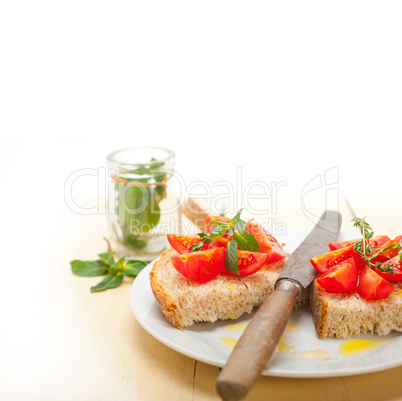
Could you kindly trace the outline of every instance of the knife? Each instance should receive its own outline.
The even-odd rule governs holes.
[[[247,394],[263,370],[274,351],[285,329],[296,299],[301,297],[317,274],[309,261],[313,257],[328,252],[328,243],[333,242],[337,239],[341,223],[341,216],[338,212],[327,210],[307,237],[290,256],[284,266],[275,284],[275,290],[262,305],[253,317],[237,343],[228,360],[218,377],[216,384],[216,390],[224,401],[235,401],[242,400]]]

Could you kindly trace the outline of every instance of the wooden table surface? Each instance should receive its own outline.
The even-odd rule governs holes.
[[[1,310],[0,400],[95,400],[100,401],[119,400],[160,401],[165,400],[188,401],[214,401],[219,400],[214,388],[219,368],[194,360],[167,347],[147,333],[134,318],[128,301],[132,280],[126,279],[119,288],[95,294],[89,292],[90,286],[98,282],[99,278],[83,278],[72,275],[69,262],[74,259],[92,260],[105,249],[106,218],[104,214],[78,215],[65,208],[41,237],[19,244],[24,251],[25,257],[16,259],[14,252],[5,254],[2,272]],[[356,376],[316,379],[299,379],[261,376],[247,398],[248,401],[273,400],[402,400],[402,366],[394,369]],[[357,214],[364,210],[377,224],[378,232],[394,234],[397,229],[395,220],[382,221],[374,206],[370,210],[350,201],[339,204],[344,217],[343,227],[349,224],[352,209]],[[286,211],[288,226],[299,226],[307,223],[296,213]],[[24,265],[24,276],[16,274],[20,264]]]

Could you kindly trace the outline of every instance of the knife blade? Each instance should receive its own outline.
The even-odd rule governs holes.
[[[338,212],[332,211],[326,211],[322,216],[314,228],[305,239],[289,257],[278,278],[276,287],[281,280],[290,280],[301,285],[301,290],[304,291],[316,276],[316,271],[309,261],[315,256],[328,252],[328,243],[335,241],[338,235],[341,222],[341,216]]]
[[[337,211],[326,211],[321,217],[317,224],[306,238],[290,256],[280,274],[275,284],[275,290],[261,306],[253,317],[240,338],[219,375],[216,384],[216,390],[224,401],[239,401],[245,397],[261,373],[276,347],[283,333],[293,308],[296,299],[301,297],[315,277],[316,273],[309,260],[313,257],[326,252],[328,243],[336,240],[339,233],[342,217]]]

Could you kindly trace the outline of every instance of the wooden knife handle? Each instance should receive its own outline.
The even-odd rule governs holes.
[[[295,286],[292,291],[288,285],[286,290],[281,290],[280,285],[278,290],[274,291],[258,310],[248,325],[237,343],[228,360],[225,366],[222,370],[217,380],[216,389],[218,393],[224,401],[235,401],[243,399],[251,388],[261,373],[276,347],[284,331],[293,308],[296,294],[301,289],[292,283],[290,284]]]

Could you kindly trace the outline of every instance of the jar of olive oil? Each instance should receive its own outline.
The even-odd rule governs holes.
[[[175,154],[172,150],[154,147],[134,147],[113,152],[107,156],[107,160],[111,179],[109,187],[108,224],[110,240],[112,248],[120,257],[126,255],[141,260],[151,260],[165,250],[167,246],[166,233],[174,233],[178,216],[177,198],[171,195],[168,188],[169,180],[173,175],[175,160]]]

